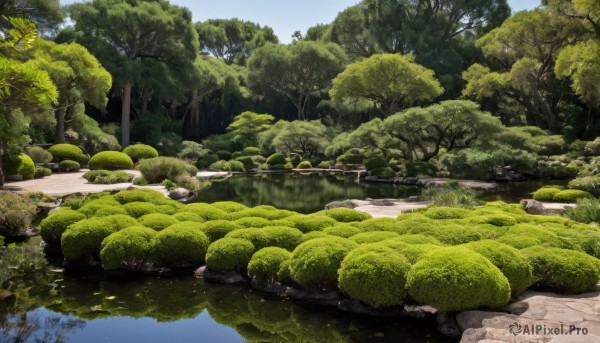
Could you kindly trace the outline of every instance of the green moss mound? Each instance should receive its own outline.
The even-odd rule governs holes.
[[[201,231],[193,228],[183,227],[171,227],[161,231],[156,234],[151,243],[151,258],[160,265],[175,266],[199,266],[204,260],[207,249],[209,245],[209,238]]]
[[[225,201],[221,202],[217,202],[210,204],[213,206],[226,212],[230,213],[242,211],[247,209],[249,208],[244,205],[236,202],[230,201]]]
[[[257,251],[257,252],[253,254],[248,264],[248,275],[252,278],[271,282],[277,280],[277,274],[279,271],[282,263],[290,259],[292,253],[287,250],[276,247],[267,247]]]
[[[419,303],[431,305],[440,311],[460,311],[481,308],[497,308],[507,304],[510,298],[510,284],[502,272],[487,259],[481,255],[464,248],[449,248],[434,250],[412,266],[408,274],[406,286],[411,297]]]
[[[82,220],[71,225],[64,232],[61,238],[61,248],[64,257],[73,260],[89,258],[93,258],[99,254],[102,241],[111,234],[119,230],[118,228],[105,218],[93,218]]]
[[[106,151],[95,154],[90,160],[89,163],[89,168],[92,170],[114,170],[133,169],[134,164],[131,158],[127,155],[123,153],[116,151]]]
[[[136,163],[143,159],[148,159],[155,158],[159,156],[158,151],[152,147],[148,145],[142,144],[136,144],[126,147],[123,151],[123,153],[130,157],[132,161]]]
[[[341,291],[349,297],[360,301],[374,308],[397,306],[403,304],[405,298],[407,294],[405,286],[406,282],[406,276],[411,266],[407,259],[403,255],[395,253],[391,249],[387,252],[368,252],[360,254],[349,254],[343,261],[339,270],[339,277],[338,286]]]
[[[138,222],[144,226],[148,227],[157,231],[160,231],[172,225],[177,223],[179,221],[174,217],[166,214],[158,213],[151,213],[142,216],[138,218]]]
[[[349,240],[337,237],[330,237],[328,238],[320,238],[307,241],[301,244],[293,251],[290,264],[290,274],[293,281],[305,288],[320,290],[333,290],[337,289],[337,272],[344,257],[353,249],[357,247],[357,244]]]
[[[353,236],[362,232],[361,230],[351,225],[347,224],[341,224],[326,228],[322,230],[322,232],[332,236],[336,236],[344,238],[349,238]]]
[[[281,154],[277,153],[268,157],[266,163],[270,166],[282,166],[286,164],[287,162],[286,158]]]
[[[144,159],[140,161],[138,167],[144,178],[150,183],[160,183],[165,180],[175,180],[181,177],[190,176],[194,176],[198,173],[196,167],[182,160],[171,157],[155,157],[157,158]]]
[[[466,248],[482,255],[492,262],[504,275],[510,283],[512,296],[516,296],[524,292],[527,288],[531,286],[533,282],[532,269],[527,260],[521,254],[518,250],[510,246],[491,240],[484,240],[476,242],[472,242],[462,246]]]
[[[548,187],[544,187],[542,188],[537,190],[533,195],[533,199],[538,201],[545,202],[551,202],[554,200],[554,196],[563,190],[559,188]]]
[[[483,239],[481,232],[467,226],[455,224],[448,224],[441,222],[436,225],[437,226],[416,228],[410,231],[413,234],[420,234],[433,237],[441,242],[441,243],[449,245],[457,245]]]
[[[60,245],[62,235],[69,226],[81,220],[86,219],[85,215],[77,211],[75,211],[69,208],[63,208],[52,213],[40,223],[41,235],[42,239],[47,243],[53,245]]]
[[[312,169],[313,167],[310,161],[301,161],[297,166],[298,169]]]
[[[551,290],[558,293],[569,294],[576,294],[595,290],[597,283],[600,278],[599,269],[600,263],[597,259],[582,252],[556,248],[545,248],[537,246],[521,250],[521,253],[526,257],[533,269],[533,275],[538,287]]]
[[[199,215],[195,213],[191,212],[180,212],[178,213],[173,214],[173,217],[182,222],[189,221],[200,223],[202,223],[206,221]]]
[[[366,213],[358,211],[353,209],[345,208],[334,208],[326,211],[323,213],[327,216],[330,217],[339,222],[346,222],[344,223],[353,222],[358,222],[372,218],[372,216]]]
[[[307,215],[309,216],[301,215],[297,215],[289,217],[285,219],[293,223],[293,225],[304,233],[307,233],[313,231],[319,231],[327,227],[333,226],[338,222],[334,219],[328,216],[322,215]]]
[[[209,247],[206,256],[206,265],[208,269],[216,271],[245,271],[250,260],[255,251],[254,245],[250,242],[244,239],[230,238],[223,238],[212,243]]]
[[[259,229],[241,229],[231,232],[226,235],[227,238],[236,238],[245,239],[253,243],[256,249],[261,249],[267,247],[278,247],[292,251],[299,243],[300,245],[303,236],[302,232],[294,228],[279,226],[273,227],[266,227]]]
[[[212,220],[206,222],[202,224],[201,229],[209,238],[212,243],[224,237],[229,233],[235,231],[233,230],[241,229],[241,226],[233,222],[226,220]]]
[[[203,203],[194,203],[186,205],[179,212],[190,212],[195,213],[202,217],[205,221],[216,220],[228,220],[231,216],[226,212],[221,209],[215,207],[211,205]]]
[[[49,148],[47,152],[51,153],[55,160],[59,161],[68,160],[72,160],[77,162],[81,164],[87,164],[90,158],[84,154],[82,150],[78,147],[70,144],[56,144]]]
[[[24,154],[19,154],[18,157],[21,161],[21,163],[20,167],[18,171],[19,174],[22,175],[24,180],[29,180],[33,179],[35,175],[36,169],[35,165],[33,161],[28,155]]]
[[[155,199],[162,199],[166,200],[163,194],[157,191],[149,189],[142,188],[140,189],[130,190],[126,191],[122,191],[114,195],[114,199],[120,203],[123,204],[134,202],[143,202],[154,203]]]
[[[384,246],[392,249],[394,252],[402,254],[408,261],[411,265],[416,263],[418,261],[424,256],[433,251],[442,248],[441,246],[432,244],[412,244],[401,241],[398,237],[393,239],[387,240],[376,243],[362,245],[359,249],[365,248],[366,249],[370,247],[377,246]]]
[[[111,234],[103,240],[101,244],[100,259],[105,270],[110,270],[123,269],[136,271],[141,269],[149,254],[152,240],[157,232],[147,227],[139,226],[133,226]]]
[[[79,172],[81,167],[79,162],[72,160],[64,160],[58,163],[58,165],[60,172],[67,173],[75,172]]]
[[[234,221],[234,222],[242,227],[247,228],[259,228],[271,225],[271,221],[267,219],[260,217],[244,217],[246,218],[241,218]]]
[[[564,190],[559,192],[554,195],[553,201],[558,202],[575,202],[579,199],[589,199],[594,198],[592,194],[588,192],[579,190]]]
[[[350,241],[351,240],[359,244],[373,243],[399,237],[400,235],[394,232],[374,231],[376,232],[368,232],[360,233],[350,237]]]
[[[408,235],[403,235],[397,238],[395,238],[395,240],[411,244],[422,244],[443,245],[439,240],[434,237],[424,235],[420,234],[406,234]]]
[[[360,229],[365,232],[378,231],[385,231],[396,232],[402,234],[407,232],[408,230],[405,225],[401,223],[397,220],[393,218],[372,218],[359,222],[353,223],[354,226]]]
[[[468,217],[472,213],[467,209],[462,208],[440,207],[432,207],[426,210],[423,214],[427,217],[431,219],[437,220],[444,219],[460,219]]]

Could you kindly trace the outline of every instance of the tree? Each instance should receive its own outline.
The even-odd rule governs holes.
[[[361,125],[355,130],[349,134],[347,139],[352,147],[371,149],[376,149],[381,151],[386,159],[393,153],[393,150],[397,150],[401,148],[398,144],[395,143],[387,130],[384,126],[383,122],[379,117]]]
[[[0,4],[0,27],[6,28],[11,26],[10,21],[5,19],[5,17],[16,17],[25,18],[34,22],[38,30],[43,32],[55,29],[63,22],[63,14],[61,9],[59,0],[3,0]]]
[[[246,61],[253,51],[258,48],[264,46],[267,42],[278,43],[278,39],[271,28],[266,26],[262,27],[255,23],[234,18],[232,19],[211,19],[204,22],[196,23],[195,26],[199,36],[200,45],[200,51],[211,55],[222,60],[228,64],[234,64],[245,65]]]
[[[597,39],[600,39],[600,2],[593,0],[544,0],[543,3],[550,6],[551,9],[570,19],[583,21],[585,25],[591,27],[590,31],[594,33]]]
[[[248,62],[249,70],[248,80],[251,88],[255,91],[265,93],[269,88],[289,98],[297,108],[297,119],[302,120],[306,118],[307,104],[312,94],[318,94],[328,88],[331,79],[341,71],[346,62],[345,52],[337,45],[332,43],[323,43],[311,41],[303,41],[288,45],[280,45],[269,43],[255,52]]]
[[[329,141],[329,136],[327,128],[319,120],[307,121],[301,121],[299,120],[291,122],[280,120],[269,129],[259,134],[259,139],[261,146],[280,152],[289,153],[298,153],[306,158],[310,158],[322,151]]]
[[[355,99],[367,99],[376,103],[380,112],[386,116],[405,108],[413,106],[416,102],[430,100],[442,94],[443,90],[439,82],[435,79],[433,71],[414,63],[414,56],[393,54],[378,54],[351,64],[333,80],[333,88],[329,91],[333,101],[338,101],[346,98]]]
[[[77,3],[69,7],[70,16],[75,23],[76,38],[100,59],[113,76],[115,83],[122,87],[122,147],[129,146],[129,137],[132,87],[137,84],[143,83],[145,70],[165,69],[169,71],[184,71],[195,59],[199,45],[196,31],[191,23],[191,14],[187,8],[171,5],[167,0],[95,0],[88,3]],[[166,83],[166,91],[170,85]]]
[[[558,115],[560,101],[564,96],[564,88],[554,75],[554,63],[559,52],[565,47],[577,42],[585,32],[582,25],[542,9],[519,12],[509,19],[500,27],[493,30],[478,40],[477,45],[481,47],[486,57],[497,66],[498,72],[479,65],[473,65],[463,76],[468,83],[462,95],[480,99],[498,94],[502,94],[515,100],[526,109],[528,116],[528,123],[557,132],[560,127]]]
[[[26,133],[31,122],[45,115],[57,99],[58,93],[47,72],[38,68],[32,61],[22,62],[15,59],[4,57],[13,54],[20,55],[30,49],[37,35],[34,22],[20,18],[7,18],[10,24],[10,29],[0,31],[0,84],[0,187],[4,182],[4,174],[2,170],[2,159],[4,155],[19,153],[25,145],[29,143],[29,137]]]
[[[259,114],[249,111],[245,111],[234,118],[234,120],[227,129],[229,131],[233,134],[233,140],[241,143],[246,147],[258,145],[258,135],[262,132],[267,130],[271,127],[274,117],[269,114]]]
[[[96,58],[89,53],[87,49],[76,43],[60,44],[37,38],[30,52],[31,57],[39,68],[47,71],[58,90],[59,94],[58,102],[54,107],[56,118],[56,143],[65,143],[65,114],[67,109],[81,102],[86,102],[102,110],[107,104],[107,94],[112,85],[112,77],[100,64]]]

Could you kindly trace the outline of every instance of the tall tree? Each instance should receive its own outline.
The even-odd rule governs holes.
[[[258,144],[258,135],[262,132],[267,130],[271,127],[274,117],[269,114],[259,114],[249,111],[245,111],[234,118],[234,120],[227,129],[233,134],[233,140],[242,144],[247,147],[256,147]]]
[[[329,91],[333,101],[339,101],[345,99],[367,99],[377,104],[380,111],[385,117],[405,108],[412,107],[415,103],[432,99],[442,94],[443,89],[435,77],[433,71],[414,63],[414,56],[410,55],[386,54],[378,54],[351,64],[333,80],[333,88]]]
[[[307,158],[311,158],[322,151],[328,143],[330,139],[327,128],[319,120],[305,121],[298,120],[289,122],[284,120],[280,120],[269,129],[259,134],[259,140],[266,151],[272,150],[284,153],[297,153]]]
[[[267,42],[278,43],[278,39],[271,28],[266,26],[262,28],[259,24],[234,18],[232,19],[211,19],[204,22],[195,23],[195,27],[199,35],[200,49],[201,53],[207,53],[217,58],[221,59],[228,64],[234,64],[245,65],[246,61],[253,51],[258,48],[264,46]]]
[[[257,92],[264,94],[270,89],[289,98],[297,108],[297,119],[302,120],[306,119],[307,105],[311,96],[316,95],[326,90],[329,86],[331,79],[342,70],[346,62],[346,56],[344,52],[337,44],[308,41],[300,41],[295,44],[287,45],[280,45],[269,43],[255,52],[248,62],[249,72],[248,79],[250,87]]]
[[[112,85],[112,77],[100,64],[96,58],[88,52],[86,48],[76,43],[60,44],[41,39],[37,39],[30,52],[33,62],[40,68],[48,72],[59,93],[58,101],[54,108],[56,119],[56,143],[65,143],[65,115],[69,107],[81,102],[86,102],[102,110],[108,101],[107,94]]]
[[[36,23],[37,30],[44,32],[56,29],[63,20],[63,12],[61,9],[59,0],[2,0],[0,3],[0,27],[11,27],[10,23],[5,17],[19,17],[28,19]]]
[[[114,81],[122,88],[122,147],[129,146],[130,117],[132,89],[134,85],[142,83],[144,78],[143,69],[149,65],[163,67],[167,70],[185,70],[195,59],[199,47],[197,33],[192,24],[191,15],[188,9],[173,5],[165,0],[95,0],[88,3],[78,3],[70,6],[69,10],[79,41],[97,56],[114,77]]]

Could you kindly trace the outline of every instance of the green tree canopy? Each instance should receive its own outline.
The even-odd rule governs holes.
[[[252,146],[254,147],[258,145],[258,135],[262,132],[267,130],[271,127],[274,117],[269,114],[259,114],[249,111],[245,111],[234,118],[234,120],[227,129],[229,131],[233,134],[233,140],[241,143],[245,146]]]
[[[36,23],[37,29],[43,32],[50,30],[56,29],[63,20],[63,12],[61,9],[59,0],[4,0],[0,2],[0,27],[8,28],[12,26],[9,20],[5,19],[5,17],[16,17],[25,18]]]
[[[386,116],[413,105],[418,102],[430,100],[442,94],[443,90],[439,82],[435,79],[433,71],[414,63],[414,57],[410,55],[386,54],[378,54],[351,64],[333,80],[333,88],[329,91],[333,101],[338,101],[346,98],[355,99],[366,99],[376,103],[381,113]]]
[[[265,151],[275,151],[283,153],[297,153],[307,158],[311,158],[318,153],[321,153],[329,141],[329,136],[327,127],[318,120],[308,121],[304,121],[298,120],[290,122],[284,120],[280,120],[269,129],[259,134],[260,145],[265,148]]]
[[[270,90],[277,92],[289,98],[297,108],[297,118],[303,121],[306,117],[306,110],[310,97],[314,94],[318,94],[328,88],[332,78],[342,70],[346,62],[346,57],[344,52],[337,44],[308,41],[303,41],[288,45],[280,45],[269,43],[255,52],[248,62],[249,70],[248,80],[251,89],[263,94]]]

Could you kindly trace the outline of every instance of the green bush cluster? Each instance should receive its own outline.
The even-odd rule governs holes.
[[[151,258],[161,265],[176,266],[198,266],[204,261],[207,250],[209,246],[209,238],[201,231],[194,228],[178,226],[173,226],[158,232],[151,242]]]
[[[40,233],[43,240],[50,245],[60,245],[62,235],[67,228],[71,225],[86,218],[86,217],[83,213],[67,208],[63,208],[52,213],[40,222]]]
[[[152,240],[156,235],[156,231],[142,226],[132,226],[111,234],[103,240],[101,244],[100,259],[105,270],[113,270],[122,269],[134,271],[140,270],[148,257]]]
[[[56,161],[72,160],[84,165],[88,163],[89,157],[78,147],[71,144],[56,144],[49,148],[48,152],[52,154],[52,155]]]
[[[30,227],[35,217],[37,208],[35,203],[29,196],[9,191],[0,190],[0,235],[5,236],[16,236],[23,235]]]
[[[92,170],[118,170],[133,169],[134,161],[126,154],[121,152],[115,151],[103,151],[93,156],[89,161],[89,168]]]
[[[586,176],[571,180],[568,185],[570,189],[575,189],[590,192],[596,196],[600,196],[600,176]]]
[[[123,151],[123,153],[130,157],[132,161],[136,163],[143,159],[150,159],[155,158],[159,156],[158,151],[152,147],[148,145],[142,144],[136,144],[126,147]]]
[[[278,280],[277,275],[283,262],[290,260],[291,254],[288,250],[276,247],[267,247],[259,250],[252,255],[247,267],[248,271],[248,275],[252,278],[269,282],[272,282]]]
[[[577,189],[570,189],[566,190],[556,187],[543,187],[534,192],[533,198],[538,201],[555,202],[575,202],[579,199],[586,199],[593,198],[592,194],[586,191]]]
[[[170,157],[155,157],[157,158],[144,159],[139,162],[139,169],[145,179],[150,183],[161,183],[164,179],[174,180],[182,176],[194,176],[198,173],[196,167],[182,160]]]
[[[282,154],[276,153],[271,155],[267,158],[266,162],[270,169],[271,168],[277,168],[281,169],[288,163],[286,159]]]
[[[72,160],[64,160],[60,162],[59,161],[58,167],[59,165],[59,170],[62,172],[68,173],[73,172],[79,172],[79,171],[81,167],[79,162]]]
[[[231,238],[223,238],[214,242],[210,245],[206,254],[206,267],[211,270],[220,271],[242,271],[246,269],[250,260],[255,252],[255,248],[253,244],[245,239]]]
[[[358,211],[353,209],[345,208],[333,208],[323,212],[326,216],[330,217],[339,222],[354,222],[366,220],[372,218],[372,216],[366,213]]]
[[[312,169],[313,167],[310,161],[301,161],[297,166],[298,169]]]
[[[50,163],[53,159],[53,155],[48,151],[40,147],[35,146],[27,150],[27,154],[33,161],[36,165],[41,164],[45,164]]]
[[[52,175],[52,170],[48,168],[42,167],[36,167],[35,169],[34,178],[37,179]]]
[[[434,176],[438,173],[438,168],[433,164],[426,162],[413,162],[406,165],[406,172],[407,176],[411,177],[424,176]]]
[[[133,179],[133,175],[127,173],[122,171],[112,171],[100,169],[101,170],[91,170],[85,173],[83,176],[88,182],[98,184],[105,184],[128,183]]]

